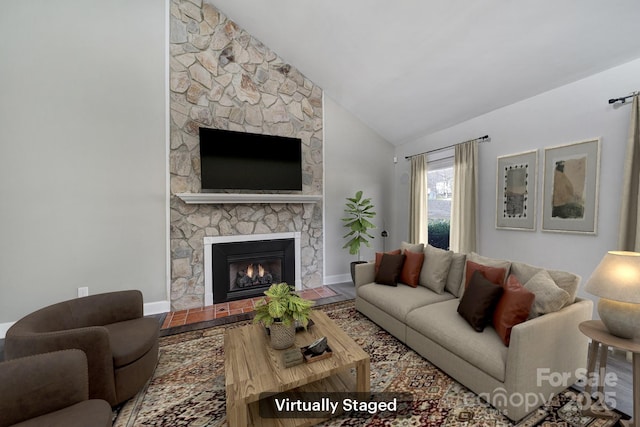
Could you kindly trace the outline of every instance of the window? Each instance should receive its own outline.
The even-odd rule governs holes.
[[[449,249],[449,236],[452,200],[454,184],[454,178],[453,157],[440,158],[442,159],[428,161],[427,184],[428,200],[427,204],[428,226],[428,243],[432,246],[444,249]]]

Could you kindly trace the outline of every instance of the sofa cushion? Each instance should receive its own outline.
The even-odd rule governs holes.
[[[391,286],[397,286],[397,285],[404,262],[405,258],[405,254],[390,255],[392,254],[383,254],[379,269],[375,276],[375,282],[379,284]]]
[[[446,283],[445,290],[458,298],[461,294],[461,287],[465,272],[466,264],[466,254],[462,253],[457,253],[453,252],[451,263]]]
[[[407,286],[390,287],[380,286],[373,283],[360,286],[357,291],[358,297],[374,305],[400,321],[404,322],[407,314],[413,309],[438,302],[454,298],[449,293],[437,294],[423,287],[412,288]]]
[[[506,346],[510,345],[510,337],[511,331],[514,326],[527,320],[529,316],[535,297],[535,295],[524,287],[518,280],[515,275],[511,274],[508,278],[504,286],[504,292],[497,305],[493,315],[492,325]]]
[[[581,276],[567,272],[558,270],[547,270],[546,269],[519,262],[513,261],[511,267],[511,271],[519,280],[522,284],[526,284],[535,274],[542,270],[546,270],[549,274],[558,287],[566,291],[569,295],[569,299],[566,304],[567,305],[572,304],[576,299]]]
[[[510,266],[511,266],[512,262],[508,260],[493,258],[480,255],[474,252],[470,252],[472,253],[467,254],[467,259],[480,264],[497,267],[501,267],[509,270]]]
[[[470,252],[472,253],[467,254],[466,260],[482,265],[490,267],[503,268],[505,269],[505,280],[509,273],[511,265],[511,261],[493,258],[482,256],[474,252]],[[464,287],[468,281],[465,271],[465,278],[464,276],[463,286],[460,291],[461,293],[464,292]]]
[[[109,333],[109,339],[113,356],[115,368],[125,366],[137,360],[147,353],[154,345],[158,339],[159,327],[159,321],[154,318],[148,318],[146,317],[137,319],[105,325]]]
[[[488,323],[491,321],[495,307],[503,292],[502,286],[494,283],[484,277],[480,270],[474,272],[467,288],[460,301],[457,311],[477,332],[482,332]]]
[[[474,331],[462,317],[456,311],[460,299],[452,299],[416,309],[407,314],[406,324],[410,327],[476,367],[499,381],[504,381],[508,348],[503,343],[493,328],[489,326],[481,333]]]
[[[534,317],[545,314],[557,311],[564,307],[568,302],[570,298],[569,294],[564,290],[559,288],[546,270],[541,270],[525,283],[524,287],[535,294],[535,299],[530,317]]]
[[[474,273],[477,271],[486,279],[492,283],[496,285],[502,286],[505,280],[506,276],[506,270],[501,267],[493,267],[476,263],[469,260],[467,260],[466,265],[465,281],[465,285],[464,290],[466,291],[472,278]]]
[[[403,253],[407,250],[409,250],[415,253],[422,253],[424,249],[424,244],[422,243],[415,244],[402,241],[400,247],[401,253]]]
[[[379,269],[383,254],[384,253],[378,252],[376,252],[375,257],[375,271],[376,275]],[[401,254],[401,249],[396,249],[398,250],[394,250],[386,252],[385,253],[393,255],[396,255]]]
[[[404,251],[405,258],[400,275],[400,282],[408,285],[412,287],[417,287],[418,285],[421,272],[425,256],[424,253],[416,253],[409,250]]]
[[[453,252],[437,248],[427,244],[424,249],[424,260],[420,274],[419,284],[439,294],[444,292],[453,256]]]

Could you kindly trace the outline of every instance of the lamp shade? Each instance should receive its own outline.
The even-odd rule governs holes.
[[[640,253],[636,252],[620,251],[609,251],[604,257],[596,268],[586,284],[585,291],[597,296],[611,300],[629,303],[640,304]]]

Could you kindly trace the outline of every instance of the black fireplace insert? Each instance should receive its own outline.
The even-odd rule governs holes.
[[[212,245],[213,302],[218,303],[260,296],[274,283],[286,282],[293,286],[295,282],[295,239],[279,239],[275,240],[268,240],[222,243]]]

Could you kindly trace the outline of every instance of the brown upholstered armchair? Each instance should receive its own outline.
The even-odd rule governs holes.
[[[123,402],[136,394],[151,376],[157,363],[158,349],[159,320],[143,317],[143,304],[142,293],[135,290],[100,294],[62,302],[43,308],[24,317],[9,328],[5,338],[5,356],[7,360],[30,355],[74,348],[83,350],[87,355],[89,378],[89,398],[94,399],[103,399],[113,406]]]
[[[16,426],[25,427],[57,426],[64,427],[110,427],[112,423],[112,409],[105,400],[88,400],[88,373],[86,356],[81,350],[73,349],[20,358],[0,363],[0,427]]]

